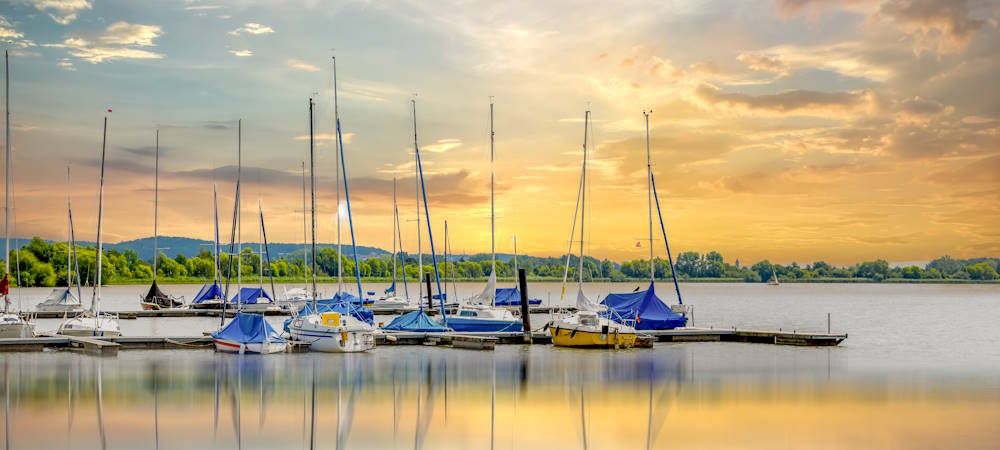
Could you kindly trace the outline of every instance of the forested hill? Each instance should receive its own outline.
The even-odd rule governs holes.
[[[162,253],[171,257],[181,254],[188,258],[197,256],[202,249],[212,251],[214,243],[210,241],[183,237],[159,236],[157,245]],[[116,243],[106,243],[104,248],[116,250],[123,253],[127,250],[131,250],[137,253],[140,259],[147,261],[151,261],[153,257],[153,237],[147,237]],[[282,256],[290,256],[297,253],[301,254],[304,247],[301,243],[269,243],[268,248],[272,259],[276,259]],[[374,247],[358,246],[358,259],[366,259],[387,254],[384,250]],[[329,244],[324,243],[316,245],[318,249],[329,248],[336,248],[336,244]],[[345,255],[351,255],[352,249],[350,245],[344,244],[343,249]],[[257,250],[257,243],[245,242],[243,246]],[[82,246],[93,246],[94,242],[77,242]],[[222,252],[228,252],[228,243],[222,244]]]

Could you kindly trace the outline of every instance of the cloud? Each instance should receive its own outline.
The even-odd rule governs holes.
[[[132,24],[122,21],[118,21],[107,27],[105,34],[100,37],[100,41],[105,44],[122,45],[126,46],[133,45],[142,47],[153,46],[153,40],[161,35],[161,27],[154,25]]]
[[[968,0],[890,0],[881,5],[878,15],[895,23],[902,30],[916,37],[917,51],[935,47],[939,54],[963,48],[975,33],[985,25],[987,21],[971,17],[972,6]]]
[[[0,39],[7,40],[11,40],[20,38],[24,37],[22,33],[16,31],[11,23],[4,17],[0,15]]]
[[[271,27],[251,22],[252,23],[247,23],[241,27],[231,31],[228,34],[235,36],[242,34],[247,34],[258,35],[274,33],[274,31]]]
[[[309,72],[319,72],[319,68],[311,64],[295,59],[289,59],[287,62],[288,66],[294,69]]]
[[[314,141],[336,141],[336,133],[314,133],[313,137]],[[343,143],[346,145],[350,145],[356,133],[342,133]],[[294,140],[299,141],[309,141],[309,135],[300,135],[294,137]]]
[[[190,11],[202,11],[215,10],[225,8],[221,5],[189,5],[184,7],[185,10]]]
[[[426,144],[421,147],[425,152],[436,153],[443,153],[452,150],[461,146],[462,144],[461,140],[457,139],[440,139],[431,144]]]
[[[788,16],[805,11],[815,11],[827,8],[838,8],[864,6],[875,3],[880,0],[777,0],[777,6],[779,13]]]
[[[757,71],[762,71],[774,73],[782,75],[787,75],[789,68],[779,57],[773,55],[742,53],[736,59],[743,62],[751,69]]]
[[[238,57],[249,57],[253,55],[253,54],[252,50],[248,49],[244,49],[242,50],[229,50],[230,53]]]
[[[67,25],[74,21],[77,17],[79,12],[85,9],[93,9],[90,0],[26,0],[38,10],[46,13],[56,22],[62,25]]]
[[[61,58],[57,64],[57,66],[65,70],[70,71],[76,71],[76,69],[72,62],[67,58]]]
[[[701,84],[694,89],[694,97],[703,104],[710,107],[717,107],[784,114],[824,114],[850,112],[866,108],[875,103],[875,94],[869,90],[838,92],[824,92],[808,90],[794,90],[771,94],[751,95],[739,93],[726,93],[715,87],[707,84]]]

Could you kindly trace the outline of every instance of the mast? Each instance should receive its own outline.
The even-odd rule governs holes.
[[[447,220],[444,220],[444,265],[446,281],[445,284],[445,291],[443,295],[446,297],[447,293],[447,279],[448,275],[449,249],[449,243],[448,224]],[[444,297],[441,298],[444,299]]]
[[[71,186],[70,181],[70,168],[67,164],[67,202],[68,220],[67,224],[68,228],[67,233],[67,289],[71,291],[72,285],[72,249],[71,244],[72,226],[70,208],[70,190]]]
[[[642,111],[645,119],[646,137],[647,169],[647,182],[649,225],[649,238],[650,260],[650,277],[651,283],[655,282],[655,269],[653,247],[653,232],[652,203],[652,188],[651,181],[652,177],[650,149],[649,122],[649,115],[651,111]]]
[[[394,206],[395,232],[399,242],[401,267],[402,269],[402,275],[405,299],[409,300],[408,291],[405,268],[405,252],[402,250],[403,244],[401,237],[401,229],[399,220],[398,203],[394,202]]]
[[[68,206],[68,210],[71,250],[74,257],[73,258],[74,265],[77,284],[77,299],[82,301],[81,282],[79,267],[79,261],[75,253],[75,239],[70,199],[71,195],[69,191],[67,196]],[[67,166],[67,181],[69,187],[70,177],[69,166]]]
[[[158,151],[158,138],[158,128],[155,132],[155,146],[154,169],[154,225],[153,248],[154,257],[153,260],[153,282],[155,285],[157,273],[157,263],[159,248],[157,243],[158,235]]]
[[[414,126],[414,146],[417,170],[419,176],[420,188],[420,193],[422,194],[425,217],[427,224],[432,261],[435,272],[435,280],[439,293],[441,293],[440,277],[438,274],[438,267],[436,263],[436,253],[434,249],[434,244],[432,230],[430,224],[429,212],[426,194],[425,185],[423,181],[423,176],[416,131],[416,117],[415,100],[411,100],[413,110]],[[447,326],[447,315],[445,309],[444,300],[442,295],[440,302],[443,325]],[[429,291],[428,296],[432,295]]]
[[[490,103],[490,165],[491,173],[490,184],[491,216],[491,270],[494,275],[496,271],[495,233],[495,211],[494,188],[494,138],[495,134],[494,127],[494,102],[491,96]],[[495,299],[495,294],[490,297]],[[515,277],[517,276],[515,270]]]
[[[421,245],[422,241],[420,222],[420,187],[419,156],[417,156],[415,151],[415,184],[416,206],[417,242],[418,252],[417,250],[418,274],[417,284],[418,290],[417,298],[418,304],[422,301],[422,290],[424,286],[423,276],[422,253]],[[415,99],[413,103],[414,141],[414,147],[416,150],[417,144],[417,136],[415,106]]]
[[[11,163],[10,140],[10,113],[9,100],[10,96],[9,85],[9,61],[8,52],[5,50],[5,140],[5,201],[4,205],[5,219],[4,225],[5,235],[5,252],[4,256],[5,266],[5,273],[4,277],[9,281],[10,237],[9,227],[10,205],[10,167]],[[9,288],[5,288],[4,297],[4,314],[8,313],[10,300],[7,292]]]
[[[336,64],[335,56],[333,56],[334,100],[335,113],[334,116],[337,135],[337,143],[336,172],[336,226],[337,230],[336,234],[338,251],[337,252],[337,272],[338,279],[337,298],[341,298],[342,286],[342,246],[340,233],[341,229],[340,190],[340,181],[342,153],[342,146],[339,129],[339,111],[337,87]],[[359,286],[359,299],[361,299],[362,294]],[[359,273],[359,268],[356,264],[355,270]]]
[[[217,283],[219,280],[218,267],[219,269],[219,236],[218,213],[218,208],[216,186],[213,182],[213,206],[215,223],[214,244],[214,254],[213,281]]]
[[[307,264],[308,249],[307,244],[308,240],[307,233],[306,190],[305,161],[301,161],[302,187],[302,208],[303,230],[303,240],[304,244],[303,249],[303,262],[304,290],[308,293],[309,279]]]
[[[513,237],[514,259],[514,281],[515,287],[518,287],[518,282],[519,278],[518,273],[517,247],[516,233]]]
[[[238,189],[236,200],[237,234],[237,304],[238,310],[242,310],[242,263],[241,212],[241,200]],[[242,118],[238,122],[238,171],[237,184],[238,188],[241,176],[242,158],[241,149],[242,127]]]
[[[396,273],[397,265],[397,255],[396,251],[397,239],[395,225],[394,223],[393,228],[393,246],[392,261],[393,267],[392,276],[393,296],[396,296],[396,285],[397,271]],[[396,177],[394,177],[393,182],[393,206],[394,211],[393,215],[395,220],[396,190]]]
[[[260,220],[260,229],[258,230],[259,238],[259,248],[258,252],[259,258],[259,286],[263,291],[263,265],[264,251],[263,234],[264,230],[263,225],[263,219],[261,199],[259,197],[258,201],[258,205]]]
[[[315,191],[315,182],[314,178],[315,174],[314,156],[313,117],[313,108],[314,104],[311,97],[309,100],[309,134],[310,182],[310,194],[311,202],[310,206],[311,228],[311,262],[312,274],[311,278],[312,284],[312,302],[313,312],[317,311],[317,302],[318,296],[316,278],[316,238],[315,240],[316,227],[315,208],[316,210]]]
[[[103,191],[106,148],[107,126],[108,119],[106,115],[104,121],[101,156],[101,165],[99,183],[99,198],[98,219],[97,236],[96,275],[91,306],[91,310],[95,318],[99,315],[100,307],[100,291],[102,276],[102,229],[103,207]]]
[[[586,176],[587,154],[588,139],[590,110],[585,111],[585,132],[583,148],[583,166],[581,182],[581,192],[580,213],[581,219],[580,227],[581,231],[580,238],[580,252],[578,273],[580,290],[582,290],[583,280],[583,263],[584,241],[585,210],[586,194]]]
[[[334,83],[335,115],[338,149],[340,160],[340,167],[344,180],[344,191],[347,208],[350,233],[355,266],[357,289],[358,287],[358,297],[363,303],[364,293],[361,286],[361,279],[360,268],[357,251],[357,246],[353,226],[353,219],[351,211],[348,181],[346,173],[346,164],[344,159],[343,142],[341,135],[342,131],[339,116],[339,111],[337,107],[337,88],[336,65],[335,57],[333,57],[334,73]],[[339,220],[339,205],[338,207],[338,222]],[[338,238],[338,246],[340,245]]]

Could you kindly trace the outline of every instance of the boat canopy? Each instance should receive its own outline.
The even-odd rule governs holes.
[[[521,296],[519,288],[514,288],[500,288],[496,289],[495,306],[521,306]],[[536,305],[541,304],[541,299],[529,299],[529,305]]]
[[[228,340],[245,344],[255,343],[276,342],[285,342],[285,340],[264,318],[263,314],[257,314],[247,313],[240,311],[236,315],[225,327],[217,331],[212,334],[213,338]]]
[[[237,297],[239,297],[239,303],[244,304],[273,303],[273,300],[265,290],[259,287],[244,287],[235,295],[230,300],[230,302],[235,303],[237,302]]]
[[[374,316],[372,311],[368,309],[349,302],[328,299],[317,301],[316,312],[321,314],[327,312],[337,312],[343,315],[349,314],[359,320],[369,324],[374,323]],[[296,316],[309,315],[314,313],[311,302],[307,302],[297,313]],[[283,329],[290,333],[289,328],[292,318],[290,317],[284,321]]]
[[[183,305],[183,302],[175,299],[162,292],[155,281],[154,280],[143,299],[143,303],[153,303],[165,308],[178,307]]]
[[[452,329],[441,325],[437,322],[433,320],[422,310],[416,310],[404,314],[395,318],[393,321],[383,328],[383,330],[417,332],[447,332]]]
[[[65,287],[63,288],[56,288],[51,291],[49,295],[45,298],[41,304],[47,306],[59,305],[60,306],[72,306],[81,305],[81,301],[76,296],[70,289]]]
[[[685,326],[687,318],[683,315],[672,312],[669,306],[656,296],[652,282],[647,290],[621,294],[609,294],[601,303],[609,308],[601,315],[617,321],[636,319],[635,329],[640,330],[654,330],[671,329]]]
[[[222,300],[224,296],[222,289],[216,281],[211,284],[205,284],[198,292],[191,303],[194,304],[199,304],[211,300]]]

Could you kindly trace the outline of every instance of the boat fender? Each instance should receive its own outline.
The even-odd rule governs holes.
[[[575,329],[571,332],[570,337],[571,338],[573,338],[577,332],[579,330]]]

